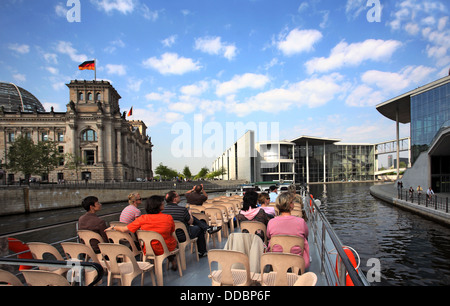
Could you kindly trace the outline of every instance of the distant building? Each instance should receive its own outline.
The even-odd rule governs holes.
[[[390,119],[396,121],[398,127],[399,123],[405,124],[410,123],[411,137],[412,167],[406,171],[402,179],[403,185],[407,188],[412,185],[415,189],[419,184],[424,189],[430,187],[436,192],[450,192],[450,76],[448,76],[408,92],[402,95],[377,105],[377,109],[381,114]]]
[[[239,179],[251,182],[284,181],[292,181],[296,183],[312,183],[346,181],[369,181],[374,180],[375,151],[375,145],[369,144],[340,144],[341,140],[302,136],[289,141],[269,141],[254,143],[254,131],[249,131],[215,160],[212,166],[213,171],[224,167],[227,173],[219,178],[226,180]]]
[[[127,121],[125,113],[121,114],[119,104],[120,96],[111,84],[105,81],[79,81],[75,80],[67,84],[69,91],[69,101],[66,112],[45,111],[38,99],[27,91],[15,85],[6,83],[0,83],[0,157],[3,164],[8,158],[8,149],[18,135],[24,135],[36,142],[41,141],[52,140],[56,142],[60,153],[69,153],[82,162],[78,171],[68,168],[66,161],[62,160],[59,166],[52,172],[39,179],[51,181],[71,181],[79,179],[88,179],[96,181],[126,181],[153,176],[152,169],[152,146],[151,139],[147,134],[147,126],[141,121]],[[3,168],[0,174],[0,182],[12,182],[24,177],[22,173],[8,173]]]

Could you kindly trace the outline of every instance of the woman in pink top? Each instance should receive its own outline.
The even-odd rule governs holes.
[[[310,267],[310,260],[308,239],[309,231],[306,222],[301,218],[291,215],[291,211],[293,208],[293,197],[288,193],[281,193],[276,200],[276,205],[279,211],[279,215],[268,222],[267,229],[267,236],[269,240],[272,236],[281,235],[288,235],[299,236],[303,238],[305,242],[303,251],[298,247],[294,247],[290,250],[282,250],[280,246],[274,246],[272,251],[277,252],[290,252],[290,253],[302,255],[305,261],[305,268]],[[270,241],[269,246],[270,248]]]

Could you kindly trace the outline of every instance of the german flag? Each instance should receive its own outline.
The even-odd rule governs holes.
[[[127,115],[128,117],[132,116],[133,111],[133,107],[132,106]]]
[[[93,60],[89,61],[86,61],[80,65],[79,66],[79,70],[95,70],[95,61]]]

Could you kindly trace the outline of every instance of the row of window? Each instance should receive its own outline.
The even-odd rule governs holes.
[[[88,129],[83,132],[81,136],[81,140],[83,141],[94,142],[98,140],[97,134],[94,130]],[[45,131],[40,133],[39,137],[39,141],[48,141],[49,139],[49,133]],[[14,132],[8,132],[7,135],[7,142],[12,143],[14,142],[16,137],[16,133]],[[56,137],[56,141],[59,142],[64,142],[64,133],[62,132],[57,132]],[[22,133],[26,138],[31,139],[32,139],[32,133],[27,131],[27,132]]]
[[[94,96],[91,92],[87,93],[87,99],[85,100],[89,101],[93,101]],[[79,101],[83,101],[84,99],[84,93],[79,92],[78,97]],[[100,101],[101,99],[101,95],[100,93],[96,93],[95,95],[95,99],[96,101]]]

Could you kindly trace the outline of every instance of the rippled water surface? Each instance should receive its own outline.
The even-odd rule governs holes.
[[[370,184],[345,184],[313,185],[310,192],[322,201],[321,208],[343,243],[356,249],[361,257],[361,268],[365,274],[373,266],[367,267],[367,261],[371,258],[379,258],[381,265],[381,282],[372,285],[402,286],[425,285],[450,285],[450,228],[441,225],[409,212],[404,211],[371,196],[369,192]]]

